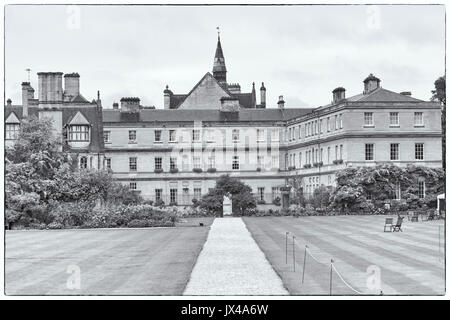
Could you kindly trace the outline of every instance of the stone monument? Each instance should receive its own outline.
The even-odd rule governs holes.
[[[223,198],[223,216],[228,216],[232,215],[232,200],[230,196],[224,195]]]

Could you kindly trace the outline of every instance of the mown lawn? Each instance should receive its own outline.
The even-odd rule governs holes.
[[[192,269],[206,239],[212,218],[188,219],[174,228],[66,230],[26,231],[7,231],[5,251],[5,292],[9,295],[182,295],[191,273]],[[66,271],[70,265],[79,266],[81,273],[81,289],[68,289],[67,280],[71,275]],[[198,221],[204,221],[205,227],[198,227]]]
[[[273,267],[282,279],[285,286],[292,295],[330,295],[330,260],[334,259],[334,265],[348,284],[362,294],[376,294],[367,287],[367,268],[372,265],[379,266],[381,278],[381,289],[384,295],[440,295],[445,293],[444,232],[444,221],[434,221],[413,223],[405,220],[402,232],[383,232],[385,216],[333,216],[329,217],[276,217],[244,218],[247,227]],[[359,294],[346,286],[334,271],[332,281],[332,295],[342,295]],[[309,246],[309,251],[318,261],[316,261],[307,253],[304,282],[302,285],[302,275],[305,249],[305,245]],[[294,273],[292,235],[296,236],[295,247],[296,268]],[[289,232],[288,245],[288,263],[286,263],[286,232]],[[439,240],[439,229],[442,235]]]

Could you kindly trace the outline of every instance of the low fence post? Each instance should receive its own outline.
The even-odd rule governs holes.
[[[333,259],[331,259],[330,268],[330,289],[329,287],[330,297],[332,294],[332,282],[333,266],[333,261],[334,263]]]
[[[306,260],[307,252],[306,252],[308,247],[309,246],[305,245],[304,256],[303,266],[302,277],[302,285],[304,282],[305,270],[306,264]]]
[[[286,265],[288,262],[288,236],[289,232],[286,232],[285,240],[286,244],[285,246],[286,256]]]
[[[292,247],[293,251],[293,269],[295,273],[295,263],[296,265],[295,256],[295,236],[293,236],[293,244],[292,242],[293,248]]]

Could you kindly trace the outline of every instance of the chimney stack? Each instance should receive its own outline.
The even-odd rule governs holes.
[[[42,103],[52,103],[56,102],[58,103],[62,102],[63,98],[62,79],[62,72],[38,72],[38,80],[39,102]]]
[[[30,99],[34,99],[34,90],[31,86],[29,82],[22,82],[22,100],[23,116],[24,118],[28,117],[28,111],[29,103]]]
[[[114,110],[118,110],[119,108],[119,104],[116,102],[113,103],[113,108]]]
[[[7,101],[7,106],[10,107],[12,106],[12,100],[8,98]]]
[[[364,94],[367,94],[379,88],[380,86],[380,79],[376,77],[371,73],[363,82],[364,82]]]
[[[284,109],[284,106],[285,102],[282,95],[280,95],[279,98],[279,100],[277,104],[278,104],[278,108],[280,109]]]
[[[345,99],[345,88],[341,87],[337,87],[332,91],[333,95],[333,103],[336,103],[344,99]]]
[[[79,82],[80,77],[78,73],[70,73],[64,75],[64,97],[69,101],[80,94],[80,80]]]
[[[121,103],[121,111],[124,112],[139,112],[140,106],[140,99],[137,97],[124,97],[120,99]]]
[[[263,81],[260,89],[260,95],[261,107],[264,108],[266,107],[266,89],[264,85],[264,83]]]
[[[170,103],[172,94],[173,94],[171,90],[170,91],[168,85],[166,85],[166,89],[164,91],[164,109],[170,109]]]

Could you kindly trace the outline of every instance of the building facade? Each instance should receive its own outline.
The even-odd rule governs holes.
[[[287,206],[289,201],[289,187],[295,178],[304,194],[309,195],[321,185],[334,186],[336,172],[347,167],[372,166],[383,163],[393,163],[400,166],[411,164],[438,167],[442,166],[440,104],[412,98],[409,92],[396,93],[380,87],[381,80],[371,74],[363,82],[362,93],[347,98],[345,88],[339,87],[332,91],[332,103],[311,109],[285,107],[283,96],[279,97],[277,108],[266,108],[266,89],[263,82],[259,90],[259,104],[254,82],[249,93],[241,92],[240,84],[227,82],[227,69],[219,37],[217,44],[212,73],[206,73],[188,94],[174,94],[167,84],[164,93],[164,109],[143,107],[137,97],[123,97],[110,108],[103,108],[99,96],[90,103],[79,92],[79,74],[64,74],[64,89],[62,85],[63,74],[59,72],[38,72],[38,98],[34,98],[34,90],[28,82],[22,83],[22,105],[13,105],[9,99],[5,108],[5,145],[11,145],[17,136],[21,120],[32,115],[51,118],[66,150],[78,154],[80,168],[106,168],[111,170],[116,178],[147,199],[180,206],[189,205],[213,188],[218,177],[224,174],[239,178],[250,186],[260,206],[267,207],[280,203]]]

